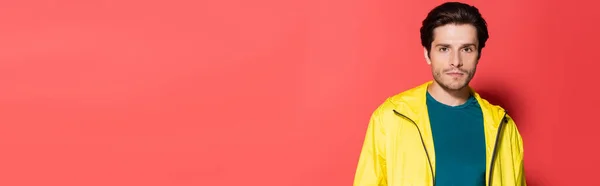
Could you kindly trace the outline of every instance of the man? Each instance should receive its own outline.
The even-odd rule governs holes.
[[[521,136],[513,120],[502,107],[490,104],[468,85],[474,74],[488,35],[486,23],[476,7],[461,3],[449,2],[440,5],[432,10],[421,24],[421,39],[424,50],[424,56],[432,71],[433,80],[389,98],[375,110],[371,117],[360,156],[354,182],[354,186],[423,186],[430,185],[483,186],[487,185],[502,186],[526,186],[523,165],[523,148]]]

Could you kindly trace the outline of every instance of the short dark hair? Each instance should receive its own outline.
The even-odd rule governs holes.
[[[424,47],[430,52],[432,43],[434,39],[434,35],[433,32],[435,28],[449,24],[471,24],[476,28],[479,45],[478,49],[480,57],[481,50],[485,47],[485,44],[489,37],[488,33],[487,24],[477,8],[468,4],[457,2],[446,2],[436,7],[429,12],[427,16],[422,22],[422,27],[420,28],[421,42]]]

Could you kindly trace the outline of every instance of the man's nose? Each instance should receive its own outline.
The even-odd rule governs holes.
[[[462,65],[462,60],[460,54],[460,52],[453,52],[450,62],[451,66],[456,67],[461,67]]]

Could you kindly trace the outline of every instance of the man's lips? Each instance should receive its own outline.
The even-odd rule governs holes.
[[[461,72],[447,72],[446,74],[450,76],[457,77],[463,76],[465,74]]]

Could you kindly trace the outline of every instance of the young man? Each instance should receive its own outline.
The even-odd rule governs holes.
[[[526,186],[523,165],[523,150],[522,139],[515,123],[503,108],[491,104],[480,96],[468,85],[475,73],[477,64],[488,37],[486,23],[476,7],[461,3],[451,2],[440,5],[433,9],[422,23],[421,32],[421,39],[424,50],[424,56],[432,71],[433,80],[389,98],[374,111],[369,124],[355,175],[354,186],[424,186],[431,185],[444,186],[448,185],[473,186]]]

